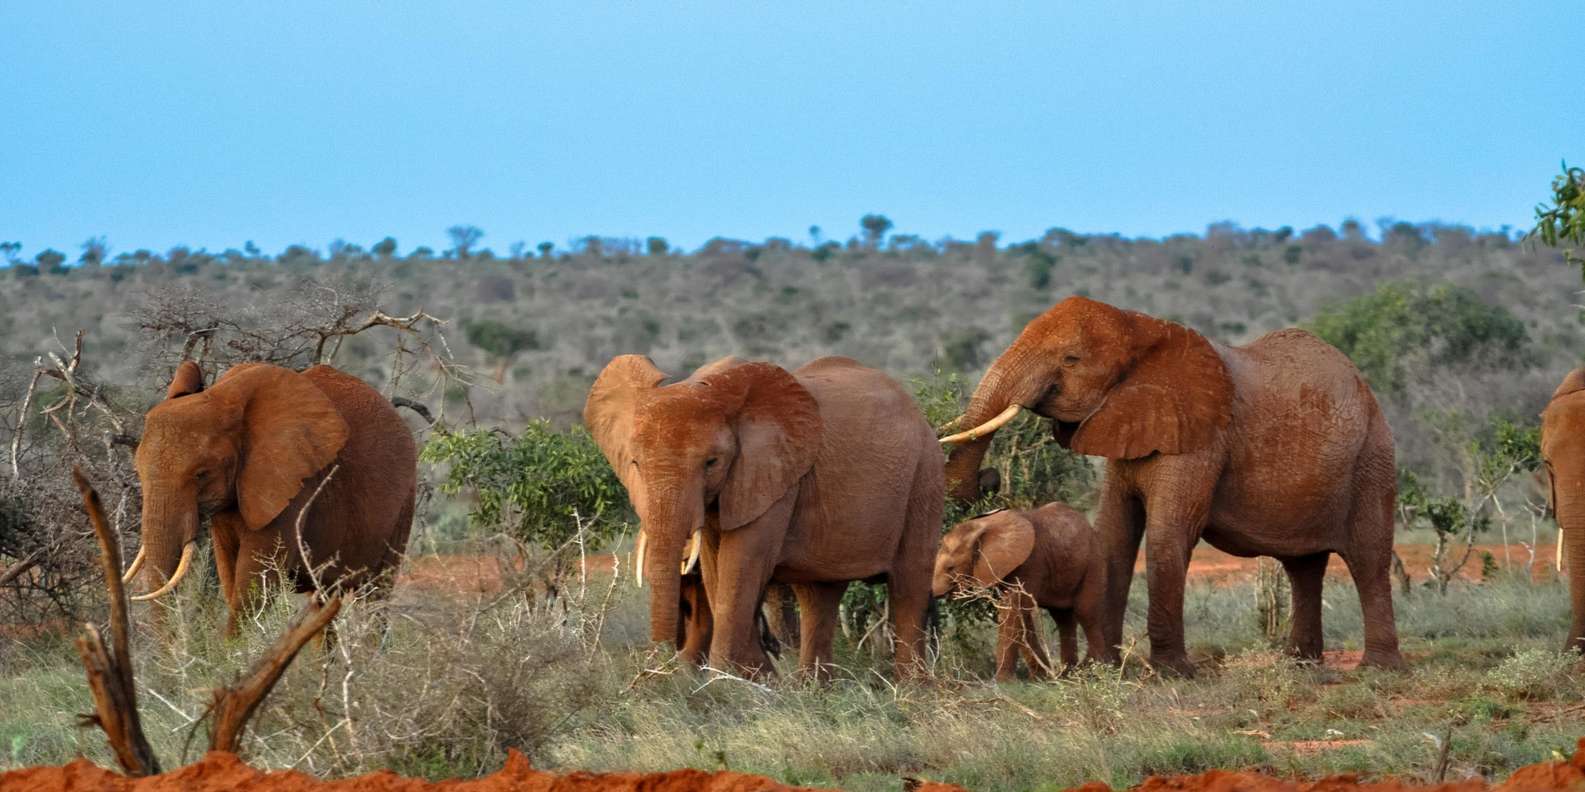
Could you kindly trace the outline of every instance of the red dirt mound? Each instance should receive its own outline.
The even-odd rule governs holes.
[[[11,792],[219,792],[223,790],[262,790],[270,792],[766,792],[795,789],[758,775],[682,770],[654,774],[622,773],[598,774],[582,772],[560,775],[534,770],[526,758],[512,750],[503,770],[480,779],[431,782],[406,778],[387,772],[323,782],[301,772],[264,772],[248,766],[232,754],[215,752],[193,765],[155,777],[132,780],[79,759],[65,766],[39,767],[0,773],[0,789]],[[1417,786],[1392,780],[1360,783],[1355,775],[1340,775],[1313,781],[1286,780],[1258,774],[1215,770],[1195,776],[1152,777],[1129,792],[1488,792],[1585,792],[1585,739],[1581,739],[1572,761],[1542,763],[1522,768],[1494,788],[1476,778],[1435,786]],[[909,780],[905,786],[910,792],[963,792],[961,787]],[[1113,792],[1109,786],[1094,781],[1068,792]]]
[[[512,750],[502,771],[479,779],[430,782],[381,772],[353,778],[322,781],[304,773],[289,771],[267,772],[250,767],[233,754],[213,751],[197,763],[157,776],[133,780],[80,759],[64,766],[37,767],[0,774],[0,789],[10,792],[220,792],[234,790],[262,790],[266,792],[521,792],[767,792],[795,789],[764,777],[728,772],[709,773],[691,769],[652,774],[626,773],[597,774],[581,772],[560,775],[534,770],[527,758]]]

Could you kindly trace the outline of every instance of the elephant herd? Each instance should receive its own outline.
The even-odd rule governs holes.
[[[1293,601],[1290,651],[1311,661],[1322,655],[1322,579],[1332,553],[1347,563],[1363,609],[1364,666],[1401,667],[1390,582],[1396,478],[1392,433],[1366,381],[1343,354],[1304,330],[1281,329],[1240,348],[1218,344],[1180,325],[1075,295],[1031,321],[985,373],[953,435],[939,439],[908,392],[888,375],[845,357],[823,357],[794,370],[728,357],[674,381],[642,355],[619,355],[599,373],[582,416],[641,519],[635,565],[648,586],[651,639],[675,644],[688,660],[754,675],[771,670],[758,621],[768,587],[796,596],[799,666],[816,674],[830,665],[840,599],[853,581],[886,582],[898,676],[923,673],[925,617],[932,599],[969,586],[1002,593],[996,674],[1008,677],[1021,653],[1033,672],[1057,670],[1040,645],[1037,612],[1046,608],[1058,624],[1061,667],[1077,663],[1077,632],[1084,633],[1089,659],[1116,663],[1137,553],[1144,544],[1151,664],[1165,673],[1193,674],[1182,631],[1189,554],[1200,540],[1235,556],[1273,556],[1289,575]],[[299,589],[389,580],[408,539],[416,489],[416,450],[410,433],[387,400],[362,381],[322,365],[300,372],[258,363],[234,366],[206,389],[198,366],[185,361],[147,420],[135,461],[143,492],[143,539],[126,579],[146,569],[153,600],[182,582],[206,516],[233,630],[259,577],[282,573]],[[1055,440],[1077,453],[1105,458],[1105,477],[1094,525],[1063,503],[981,515],[941,533],[945,499],[980,496],[979,468],[996,431],[1025,409],[1050,420]],[[1568,375],[1543,415],[1542,448],[1569,561],[1573,619],[1567,645],[1585,650],[1585,369]]]

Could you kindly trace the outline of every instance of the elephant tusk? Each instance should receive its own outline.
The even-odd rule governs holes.
[[[1012,420],[1023,407],[1017,403],[1010,405],[997,416],[982,424],[966,431],[951,435],[940,439],[941,444],[952,444],[975,440],[987,434],[994,432]]]
[[[680,574],[687,575],[697,566],[701,551],[702,543],[702,530],[696,529],[690,538],[689,543],[689,554],[687,559],[681,566]]]
[[[170,580],[158,589],[150,593],[131,597],[132,601],[142,602],[150,601],[165,595],[175,588],[185,576],[190,566],[196,544],[190,541],[184,547],[177,567]]]
[[[123,584],[129,583],[133,580],[145,561],[146,555],[146,546],[140,546],[138,551],[131,563],[125,571],[122,577]]]
[[[641,527],[633,554],[634,558],[635,576],[636,586],[641,588],[643,585],[644,569],[644,563],[646,558],[647,544],[647,535]]]

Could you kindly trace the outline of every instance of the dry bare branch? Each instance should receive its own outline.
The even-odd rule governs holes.
[[[232,686],[216,691],[212,708],[214,719],[210,733],[210,750],[237,752],[248,721],[302,648],[329,625],[341,608],[342,598],[336,597],[321,606],[311,599],[291,621],[282,636],[256,661],[247,675]]]
[[[77,641],[95,703],[97,714],[83,717],[83,725],[96,725],[104,731],[124,771],[134,777],[158,774],[161,768],[143,732],[136,705],[136,695],[129,645],[129,626],[125,593],[121,579],[121,564],[119,547],[109,526],[99,497],[79,468],[73,468],[73,476],[101,549],[101,563],[108,592],[111,617],[112,642],[108,650],[97,626],[84,624],[84,633]]]

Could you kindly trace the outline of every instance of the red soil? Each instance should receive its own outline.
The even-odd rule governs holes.
[[[501,590],[503,572],[495,557],[479,555],[413,556],[401,567],[400,584],[428,590],[445,590],[469,593],[490,593]],[[1189,579],[1216,584],[1232,584],[1253,580],[1256,575],[1258,559],[1232,556],[1201,543],[1194,551],[1189,568]],[[1509,563],[1504,564],[1505,550],[1503,545],[1476,545],[1475,553],[1459,574],[1464,580],[1481,580],[1481,552],[1490,553],[1500,568],[1522,569],[1529,556],[1523,545],[1512,544],[1505,547]],[[1431,545],[1405,544],[1395,548],[1415,583],[1429,579],[1428,570],[1434,549]],[[1550,580],[1556,576],[1553,564],[1555,545],[1547,544],[1536,547],[1535,580]],[[587,561],[589,575],[604,577],[616,562],[628,563],[628,557],[608,554],[590,555]],[[1346,565],[1334,554],[1329,563],[1327,575],[1337,581],[1350,581]],[[1142,553],[1136,564],[1136,572],[1143,572],[1145,560]],[[1462,555],[1464,547],[1460,544],[1452,549],[1455,558]]]
[[[1232,556],[1202,543],[1194,549],[1189,568],[1189,579],[1219,584],[1229,584],[1252,580],[1256,575],[1258,559]],[[1520,544],[1506,545],[1507,564],[1504,544],[1476,545],[1474,553],[1459,573],[1463,580],[1479,581],[1482,574],[1481,553],[1490,553],[1499,568],[1522,570],[1529,557],[1528,551]],[[1394,547],[1413,581],[1417,583],[1430,579],[1429,569],[1435,548],[1431,545],[1417,544],[1401,544]],[[1543,544],[1536,547],[1536,563],[1532,574],[1536,581],[1556,578],[1554,563],[1556,548],[1555,544]],[[1341,558],[1334,554],[1329,561],[1326,576],[1339,581],[1350,581],[1348,570]],[[1455,545],[1449,552],[1453,562],[1463,555],[1464,545]],[[1142,553],[1136,564],[1136,572],[1144,571],[1144,557]]]
[[[764,777],[728,772],[709,773],[697,770],[681,770],[652,774],[624,773],[598,774],[578,772],[561,776],[534,770],[526,758],[512,750],[503,769],[480,779],[431,782],[381,772],[353,778],[324,781],[296,771],[265,772],[251,767],[230,753],[212,752],[195,764],[151,778],[129,779],[80,759],[64,766],[37,767],[0,774],[0,788],[10,792],[226,792],[233,790],[261,790],[268,792],[542,792],[767,792],[795,789]]]
[[[795,789],[763,777],[736,773],[683,770],[652,774],[621,773],[557,775],[534,770],[526,758],[514,751],[502,770],[485,778],[431,783],[384,772],[348,779],[321,781],[299,772],[267,772],[254,769],[229,753],[210,753],[200,762],[160,776],[142,779],[129,779],[80,760],[64,766],[31,768],[0,774],[0,787],[9,792],[216,792],[239,789],[273,792],[418,792],[431,790],[451,792],[597,792],[627,790],[634,792],[754,792]],[[1581,739],[1572,761],[1543,763],[1522,768],[1494,788],[1475,778],[1434,786],[1417,786],[1393,780],[1361,783],[1355,775],[1340,775],[1313,781],[1300,781],[1250,773],[1215,770],[1195,776],[1150,777],[1132,792],[1425,792],[1550,792],[1555,791],[1585,792],[1585,739]],[[912,792],[952,792],[960,787],[909,780],[904,787]],[[1069,792],[1111,792],[1110,786],[1094,781]]]

